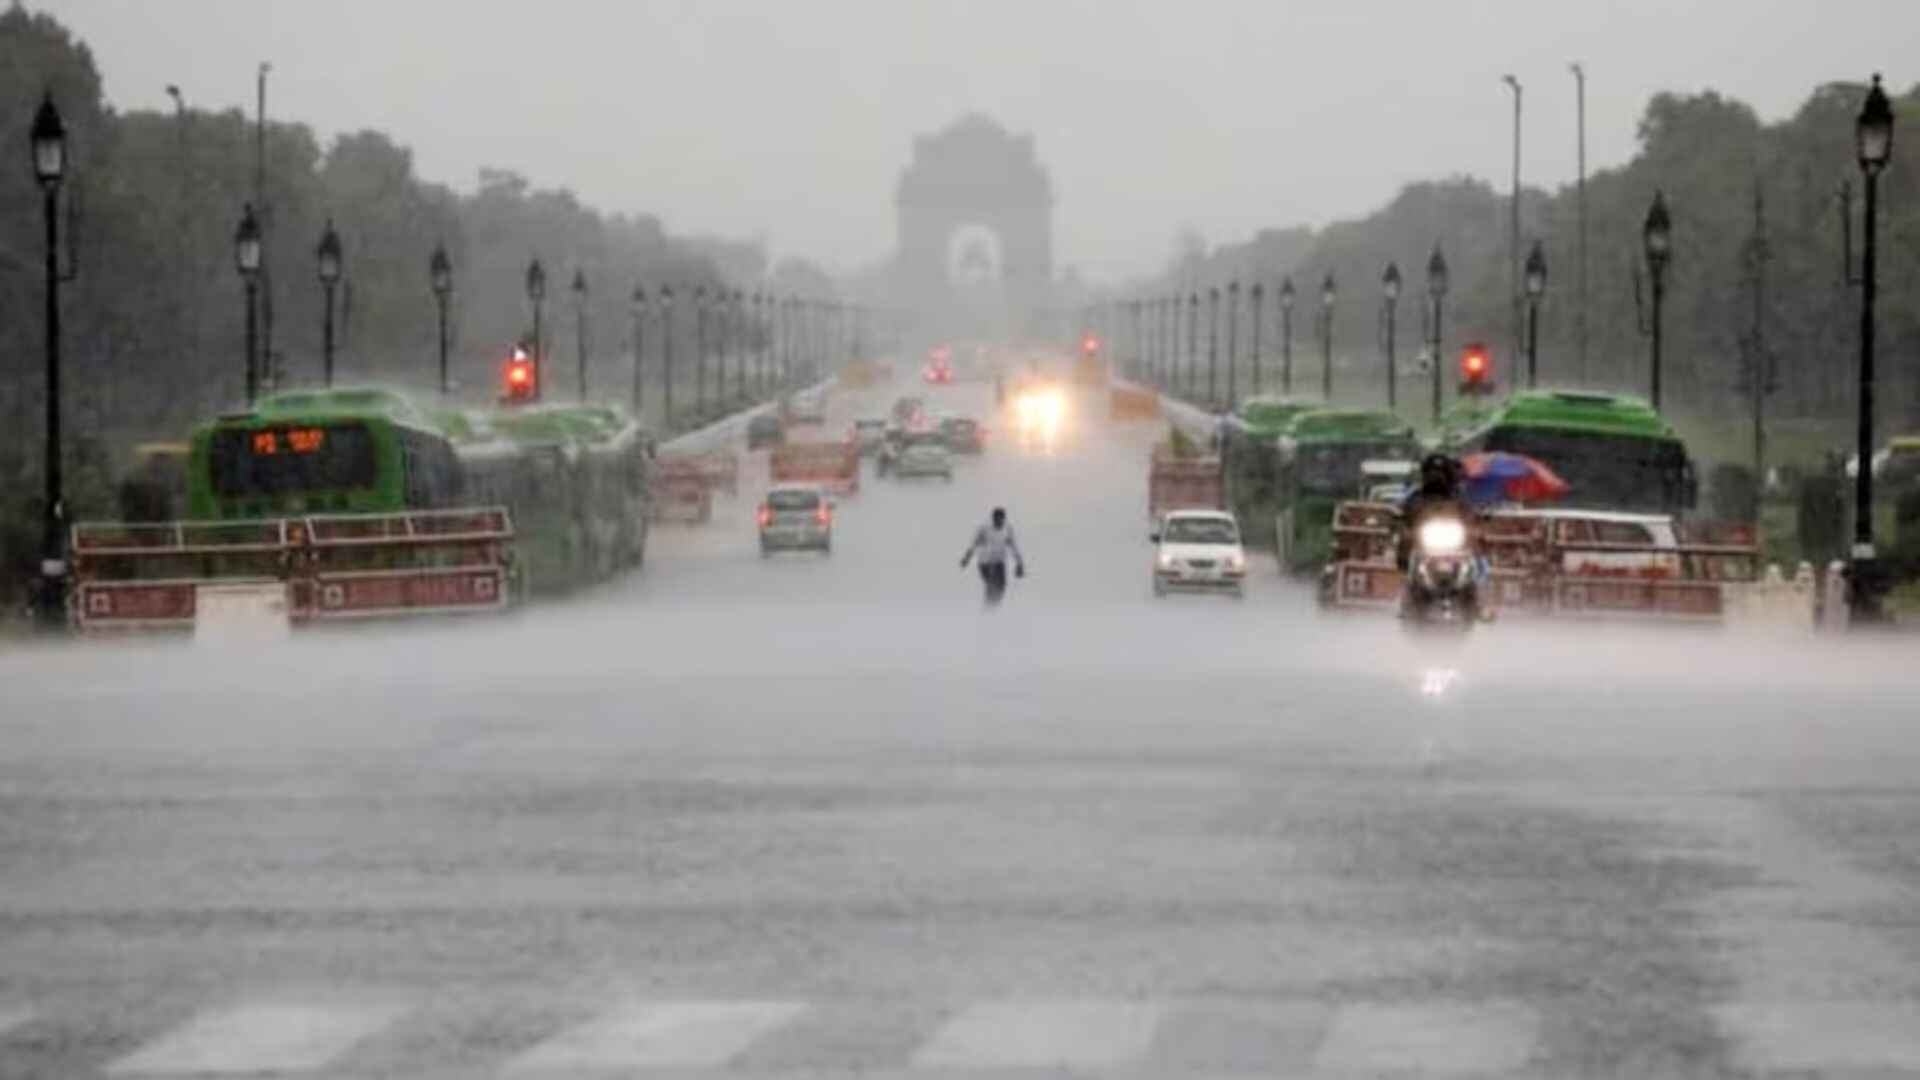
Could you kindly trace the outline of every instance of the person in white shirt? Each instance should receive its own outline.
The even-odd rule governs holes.
[[[1024,560],[1004,509],[995,507],[992,512],[990,522],[979,527],[960,561],[960,566],[964,568],[977,557],[979,571],[990,599],[996,598],[1006,589],[1006,562],[1009,554],[1013,557],[1016,577],[1024,577]]]

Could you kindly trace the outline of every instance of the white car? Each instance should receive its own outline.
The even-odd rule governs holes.
[[[1171,591],[1225,592],[1237,597],[1242,595],[1246,570],[1246,557],[1235,519],[1230,513],[1208,510],[1177,510],[1165,514],[1149,538],[1156,544],[1151,578],[1154,595],[1162,596]]]
[[[904,446],[891,462],[891,474],[897,478],[938,476],[950,482],[953,478],[952,455],[938,435],[909,437]]]

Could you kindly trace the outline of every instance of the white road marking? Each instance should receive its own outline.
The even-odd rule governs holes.
[[[197,1017],[184,1026],[108,1065],[107,1072],[116,1075],[172,1074],[242,1074],[298,1072],[322,1068],[371,1035],[388,1025],[404,1010],[397,1007],[372,1005],[322,1006],[295,1004],[261,1004],[242,1006]]]
[[[1920,1005],[1885,1002],[1810,1002],[1728,1005],[1713,1010],[1723,1030],[1736,1044],[1736,1059],[1742,1066],[1760,1071],[1785,1070],[1881,1069],[1920,1070]]]
[[[763,1037],[792,1020],[807,1007],[799,1003],[738,1001],[734,1002],[634,1002],[617,1007],[529,1049],[507,1065],[511,1071],[640,1067],[694,1067],[723,1065]]]
[[[914,1054],[915,1068],[1008,1068],[1093,1067],[1125,1064],[1142,1056],[1151,1045],[1162,1014],[1160,1006],[1143,1003],[1083,1001],[1006,1002],[975,1005],[951,1020]]]
[[[1358,1005],[1339,1008],[1315,1057],[1315,1068],[1330,1071],[1500,1072],[1516,1069],[1528,1061],[1537,1037],[1537,1019],[1531,1011],[1515,1004],[1412,1006]]]

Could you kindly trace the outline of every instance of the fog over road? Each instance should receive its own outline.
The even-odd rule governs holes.
[[[758,557],[751,518],[765,455],[755,455],[709,528],[658,531],[644,572],[601,592],[504,619],[318,633],[252,652],[147,642],[11,652],[0,663],[0,1077],[237,1075],[1062,1076],[1579,1075],[1920,1074],[1920,793],[1911,650],[1857,639],[1831,644],[1693,630],[1499,624],[1451,647],[1414,647],[1388,618],[1327,616],[1263,562],[1245,599],[1150,598],[1143,472],[1152,430],[1107,428],[1087,397],[1073,435],[1051,456],[1024,455],[1003,436],[948,483],[876,481],[840,503],[832,556]],[[997,503],[1009,507],[1031,570],[995,611],[956,564],[972,528]],[[974,383],[932,392],[936,407],[992,415],[990,390]],[[833,430],[915,384],[837,398]]]

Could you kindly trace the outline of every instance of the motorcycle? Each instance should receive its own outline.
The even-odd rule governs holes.
[[[1412,626],[1440,626],[1465,631],[1481,618],[1478,595],[1481,564],[1469,545],[1467,523],[1459,516],[1446,512],[1425,517],[1418,525],[1412,540],[1399,615]]]

